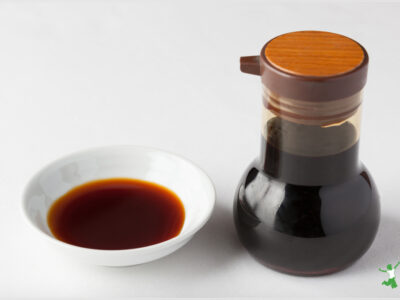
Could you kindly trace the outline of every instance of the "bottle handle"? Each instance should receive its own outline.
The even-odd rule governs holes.
[[[240,57],[240,68],[241,72],[256,75],[261,75],[260,68],[260,56],[242,56],[244,57]]]

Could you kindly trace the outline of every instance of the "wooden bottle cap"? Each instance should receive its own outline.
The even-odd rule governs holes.
[[[261,75],[264,85],[275,94],[281,97],[310,101],[329,101],[349,97],[360,91],[366,83],[368,63],[368,54],[360,44],[345,36],[329,32],[315,31],[299,31],[281,35],[271,40],[263,47],[260,57],[241,57],[241,68],[243,72]]]
[[[350,72],[362,64],[365,56],[362,48],[359,44],[347,37],[338,34],[327,32],[307,31],[295,32],[279,36],[271,40],[266,46],[264,50],[265,57],[272,66],[282,71],[293,75],[323,77],[336,76]]]

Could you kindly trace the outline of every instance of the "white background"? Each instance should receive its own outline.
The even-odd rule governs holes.
[[[400,3],[331,2],[205,1],[13,1],[0,2],[0,296],[49,297],[142,296],[197,297],[218,296],[329,296],[400,297],[400,290],[381,286],[387,275],[377,270],[400,259],[400,212],[399,159],[400,151],[398,118],[400,113]],[[369,79],[365,92],[361,140],[361,157],[375,178],[382,198],[382,220],[378,236],[369,251],[353,266],[339,273],[323,277],[307,278],[284,275],[265,268],[252,259],[237,240],[232,220],[232,202],[236,185],[246,166],[259,152],[261,112],[261,85],[258,77],[240,73],[238,61],[241,55],[257,55],[265,42],[281,33],[305,29],[326,30],[348,35],[363,44],[370,53]],[[65,154],[89,147],[112,144],[136,144],[154,146],[178,153],[196,162],[212,177],[217,190],[217,204],[212,218],[187,246],[166,258],[141,266],[122,268],[110,268],[82,265],[47,247],[24,221],[21,212],[21,193],[27,181],[40,167]]]

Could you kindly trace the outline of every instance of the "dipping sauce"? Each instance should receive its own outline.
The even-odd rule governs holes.
[[[70,244],[83,247],[96,249],[113,250],[129,249],[147,246],[162,242],[177,236],[180,232],[183,226],[185,215],[184,207],[178,196],[167,188],[157,184],[140,180],[124,178],[114,178],[93,181],[77,186],[55,201],[49,209],[47,219],[50,230],[57,239]]]

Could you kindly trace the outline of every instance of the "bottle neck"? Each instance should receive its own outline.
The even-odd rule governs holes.
[[[299,120],[294,118],[290,119],[281,114],[276,113],[270,106],[264,108],[260,164],[265,173],[283,182],[299,185],[315,186],[339,183],[357,174],[359,167],[358,151],[360,111],[360,106],[347,118],[328,124],[312,120],[312,122]]]

